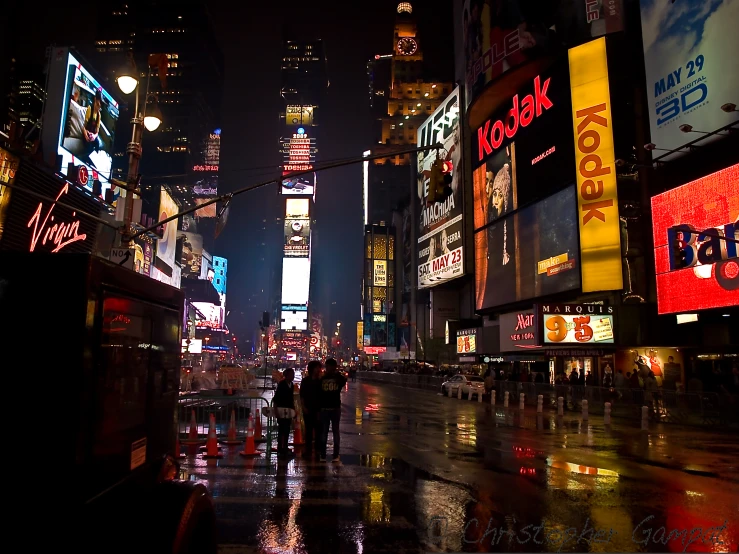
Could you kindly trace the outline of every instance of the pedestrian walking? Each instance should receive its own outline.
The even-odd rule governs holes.
[[[282,377],[279,382],[273,400],[273,406],[276,408],[284,408],[294,411],[295,407],[293,393],[293,387],[294,371],[291,367],[282,372]],[[294,456],[288,447],[288,441],[292,419],[292,414],[287,417],[278,417],[286,414],[278,412],[277,420],[278,428],[278,458],[283,459],[287,459]]]
[[[340,393],[346,383],[346,379],[337,369],[337,363],[335,359],[331,358],[326,361],[326,372],[321,379],[320,399],[322,431],[320,457],[320,461],[325,462],[329,427],[333,430],[333,463],[340,463],[340,431],[339,426],[341,410],[341,402]]]
[[[321,445],[322,429],[320,415],[321,376],[322,366],[321,362],[317,360],[313,360],[307,365],[308,374],[307,378],[303,379],[300,388],[300,395],[306,434],[305,439],[306,447],[302,458],[311,459],[313,455],[314,444],[315,446],[315,452],[320,455],[321,449]]]

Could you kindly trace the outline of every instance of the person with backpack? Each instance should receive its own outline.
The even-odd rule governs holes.
[[[329,427],[333,429],[333,463],[340,463],[340,431],[339,426],[341,411],[341,401],[340,394],[347,381],[345,377],[337,370],[337,361],[331,357],[325,364],[326,372],[321,379],[320,402],[320,409],[322,429],[320,457],[320,462],[325,462]]]

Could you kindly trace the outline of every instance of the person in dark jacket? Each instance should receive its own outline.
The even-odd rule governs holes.
[[[300,387],[300,395],[306,435],[305,439],[306,447],[303,453],[304,458],[309,459],[312,457],[314,443],[316,453],[320,454],[321,450],[321,443],[322,431],[320,415],[321,376],[322,366],[321,362],[317,360],[313,360],[307,365],[308,377],[302,380]]]
[[[340,463],[340,434],[339,425],[341,410],[341,402],[340,393],[346,383],[346,379],[337,369],[337,363],[335,359],[331,358],[326,361],[326,372],[321,379],[321,386],[320,397],[322,432],[321,440],[320,461],[325,462],[329,427],[332,426],[333,438],[333,463]]]
[[[294,375],[294,370],[288,367],[282,374],[283,378],[279,382],[273,400],[273,406],[277,408],[287,408],[291,410],[295,410],[293,391],[294,387],[293,383]],[[292,417],[277,417],[278,431],[278,457],[283,459],[292,457],[292,453],[288,447],[288,440],[292,419]]]

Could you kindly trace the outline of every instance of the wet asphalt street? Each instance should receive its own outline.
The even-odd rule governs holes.
[[[609,430],[598,417],[583,423],[575,413],[560,419],[498,408],[493,412],[487,404],[441,397],[436,393],[356,382],[344,393],[341,421],[343,464],[309,462],[298,458],[278,465],[276,458],[245,459],[236,454],[243,447],[226,447],[221,460],[204,460],[195,455],[182,459],[183,474],[208,486],[217,508],[220,553],[284,552],[349,553],[428,552],[736,552],[739,544],[739,439],[735,433],[662,425],[641,432],[637,422],[614,420]]]

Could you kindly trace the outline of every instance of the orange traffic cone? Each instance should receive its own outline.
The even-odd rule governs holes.
[[[244,451],[238,453],[246,457],[252,457],[259,456],[262,454],[256,450],[254,440],[254,420],[253,415],[250,415],[248,422],[246,441],[245,447]]]
[[[305,443],[302,436],[301,421],[297,416],[294,420],[293,440],[292,445],[297,446],[304,445]]]
[[[243,441],[237,438],[236,429],[235,414],[235,410],[232,409],[227,439],[223,441],[223,443],[229,445],[239,444]]]
[[[263,434],[261,418],[261,414],[258,413],[255,420],[256,424],[255,429],[255,441],[262,442],[266,440]]]
[[[198,432],[196,416],[194,408],[191,413],[191,420],[189,432],[188,437],[182,444],[190,445],[199,444],[203,442],[198,436]]]
[[[219,452],[218,439],[217,439],[215,418],[214,414],[210,414],[209,427],[208,437],[206,445],[206,452],[203,456],[203,458],[222,458],[223,456]]]

